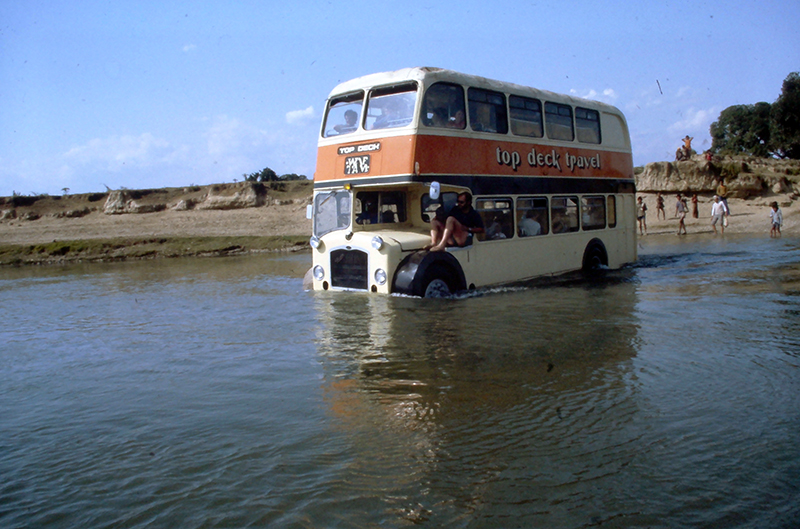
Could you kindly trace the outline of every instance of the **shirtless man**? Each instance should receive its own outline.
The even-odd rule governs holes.
[[[472,197],[470,193],[464,192],[458,195],[457,204],[452,208],[444,222],[435,217],[431,222],[431,242],[430,251],[442,251],[448,246],[457,246],[461,247],[467,244],[470,234],[485,233],[482,219],[478,213],[472,206]]]

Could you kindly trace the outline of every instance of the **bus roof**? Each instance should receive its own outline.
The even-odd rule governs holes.
[[[328,98],[362,89],[368,89],[373,87],[397,84],[407,81],[413,81],[426,80],[426,86],[437,82],[451,82],[473,87],[561,102],[592,108],[615,114],[623,115],[621,111],[612,105],[597,101],[572,96],[512,83],[494,80],[478,76],[435,67],[413,67],[387,72],[375,73],[353,79],[339,84],[329,94]]]

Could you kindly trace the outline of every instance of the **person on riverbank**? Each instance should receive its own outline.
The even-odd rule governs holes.
[[[695,219],[699,218],[698,199],[697,194],[693,194],[691,199],[692,207],[692,215]]]
[[[714,230],[715,236],[717,233],[717,229],[716,225],[719,221],[720,225],[721,233],[724,234],[724,223],[723,221],[726,209],[724,203],[720,199],[719,195],[714,195],[714,202],[712,205],[712,226]]]
[[[772,225],[770,232],[770,236],[773,238],[781,236],[782,217],[782,213],[776,201],[773,201],[771,204],[772,211],[770,213],[770,217]]]
[[[717,188],[717,194],[720,198],[721,202],[725,205],[726,213],[726,217],[729,216],[730,214],[730,209],[727,202],[727,188],[724,182],[724,180],[720,180],[720,182]],[[727,226],[727,217],[724,222]]]
[[[685,219],[688,209],[687,205],[681,194],[677,194],[676,211],[676,216],[679,218],[678,235],[687,234],[685,223]]]
[[[647,231],[646,224],[646,215],[647,207],[643,200],[641,196],[637,198],[637,218],[639,226],[640,235],[644,235]]]
[[[657,216],[657,220],[661,219],[662,214],[663,216],[663,220],[666,220],[664,205],[664,199],[661,192],[658,192],[656,199]]]

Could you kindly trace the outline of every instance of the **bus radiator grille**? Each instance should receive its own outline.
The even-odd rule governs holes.
[[[368,257],[365,252],[357,250],[348,250],[343,249],[331,251],[331,283],[332,287],[365,290],[368,288]]]

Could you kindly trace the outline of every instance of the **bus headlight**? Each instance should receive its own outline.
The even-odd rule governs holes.
[[[319,281],[323,280],[325,276],[324,270],[322,266],[320,265],[315,265],[312,272],[315,279]]]
[[[310,246],[315,249],[319,249],[322,244],[321,240],[316,236],[312,236],[309,241]]]
[[[375,270],[374,276],[375,282],[380,285],[384,285],[386,283],[387,279],[387,275],[385,270],[379,268]]]
[[[379,250],[381,249],[384,243],[383,239],[379,236],[376,236],[371,240],[371,244],[374,249]]]

